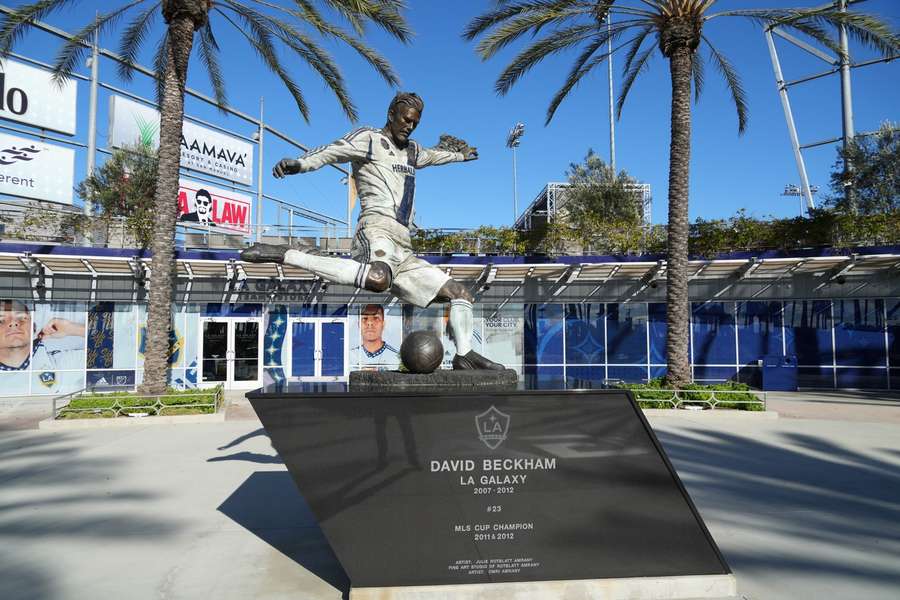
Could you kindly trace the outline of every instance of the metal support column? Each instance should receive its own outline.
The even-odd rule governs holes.
[[[260,106],[258,136],[257,179],[256,228],[256,233],[254,238],[257,243],[261,240],[263,217],[263,171],[264,149],[264,135],[265,131],[264,116],[264,98],[260,96]]]
[[[91,56],[89,60],[90,70],[90,83],[88,129],[88,144],[86,160],[86,176],[90,177],[94,173],[96,166],[96,153],[97,147],[96,132],[99,74],[99,42],[98,37],[99,33],[95,30],[91,46]],[[84,200],[83,214],[90,219],[93,213],[93,203],[89,195]],[[83,245],[92,246],[92,232],[89,224],[85,231],[83,239]]]
[[[845,25],[841,25],[839,29],[839,40],[841,52],[839,57],[840,67],[843,138],[843,147],[845,156],[855,135],[854,129],[850,73],[851,69],[849,51],[848,37]],[[845,185],[845,199],[849,208],[855,213],[856,208],[854,198],[854,191],[851,185]],[[850,176],[853,170],[853,166],[845,157],[844,164],[844,178],[845,184],[850,182]],[[841,12],[846,12],[848,4],[847,0],[838,0],[838,7]]]
[[[785,83],[770,27],[766,27],[765,34],[776,78],[776,82],[785,115],[793,150],[799,173],[801,185],[801,191],[806,201],[808,211],[816,208],[812,195],[806,170],[792,113]]]
[[[609,105],[609,124],[610,146],[610,165],[614,176],[616,172],[615,130],[614,120],[613,85],[612,45],[611,32],[611,14],[607,12],[607,29],[608,41],[607,39],[608,53],[607,59],[608,65]]]

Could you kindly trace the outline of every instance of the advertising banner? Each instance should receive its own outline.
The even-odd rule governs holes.
[[[33,67],[14,60],[1,60],[0,66],[0,117],[36,127],[69,135],[74,135],[76,130],[77,83],[73,80],[67,81],[61,86],[53,81],[51,73],[43,69]]]
[[[215,227],[243,233],[250,233],[252,199],[247,195],[217,188],[201,183],[180,179],[179,184],[178,204],[179,208],[179,223],[195,223],[201,226]]]
[[[67,204],[73,204],[74,150],[34,140],[0,133],[0,193],[21,197]]]
[[[224,179],[251,185],[253,168],[253,148],[252,144],[209,128],[184,120],[181,144],[181,167],[215,175]],[[120,96],[110,96],[109,144],[114,147],[142,144],[156,148],[159,144],[160,115],[155,109]]]

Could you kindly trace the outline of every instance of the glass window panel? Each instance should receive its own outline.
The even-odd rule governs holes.
[[[293,377],[309,377],[315,375],[315,362],[314,358],[315,346],[315,324],[311,322],[294,322],[292,326],[292,354],[291,358],[292,369],[291,373]]]
[[[496,305],[483,305],[483,354],[492,360],[510,367],[523,364],[524,358],[523,354],[524,328],[524,308],[522,304],[508,304],[501,308]]]
[[[563,306],[556,304],[528,304],[525,311],[525,363],[542,365],[547,364],[563,364]]]
[[[607,344],[607,363],[612,364],[647,364],[647,322],[648,312],[646,303],[629,303],[627,304],[606,304]],[[646,369],[643,377],[646,378]]]
[[[648,319],[650,350],[650,362],[653,364],[665,364],[667,359],[666,344],[667,329],[666,310],[666,303],[650,303],[648,306]]]
[[[562,389],[564,381],[562,366],[546,367],[540,367],[532,365],[525,367],[523,376],[528,389]]]
[[[611,380],[621,380],[627,383],[639,383],[647,381],[647,367],[617,366],[607,366],[608,378]]]
[[[604,304],[588,304],[566,304],[565,325],[566,329],[565,344],[566,365],[579,364],[601,364],[605,363],[604,348]]]
[[[650,366],[650,375],[651,379],[655,379],[664,378],[667,373],[667,366]]]
[[[782,355],[784,350],[783,343],[782,316],[782,302],[741,302],[737,304],[738,343],[739,359],[740,364],[754,366],[767,355]]]
[[[345,345],[344,341],[345,333],[344,323],[340,322],[329,323],[324,321],[321,326],[322,361],[321,370],[321,375],[326,376],[344,376],[344,349]]]
[[[887,369],[864,368],[840,368],[836,370],[837,376],[837,388],[876,389],[886,389],[888,386],[888,373]]]
[[[891,368],[890,371],[890,387],[892,390],[896,390],[900,389],[900,369]]]
[[[836,363],[840,365],[865,366],[886,366],[886,353],[884,331],[884,301],[879,299],[856,299],[852,300],[834,300],[835,341]]]
[[[567,366],[566,371],[566,384],[568,389],[584,388],[588,389],[601,387],[600,385],[606,378],[606,370],[604,366]]]
[[[693,334],[693,364],[734,364],[736,360],[734,321],[734,303],[728,302],[708,302],[706,303],[693,303],[692,308]]]
[[[785,302],[785,309],[784,313],[787,355],[797,355],[798,365],[816,366],[831,365],[833,361],[830,301],[817,301],[799,300]],[[832,382],[828,387],[834,387]]]
[[[888,354],[890,365],[895,366],[900,365],[900,299],[889,299],[885,301],[886,303],[886,313],[887,317],[886,324],[888,335]],[[898,388],[892,385],[892,389],[898,389]]]
[[[720,367],[694,366],[694,381],[698,383],[713,383],[729,381],[735,379],[737,374],[737,367]]]

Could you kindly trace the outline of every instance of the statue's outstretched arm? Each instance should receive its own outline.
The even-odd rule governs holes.
[[[285,158],[276,163],[272,173],[277,179],[290,174],[303,173],[316,170],[326,165],[363,160],[368,157],[371,140],[371,135],[369,129],[359,129],[329,144],[312,149],[297,159]]]

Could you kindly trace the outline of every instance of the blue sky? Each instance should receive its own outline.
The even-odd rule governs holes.
[[[544,61],[521,80],[505,98],[492,91],[495,78],[521,44],[484,63],[459,35],[468,21],[494,4],[489,0],[462,0],[452,3],[423,0],[409,0],[408,19],[417,36],[406,46],[372,28],[368,41],[392,62],[406,89],[418,92],[427,104],[415,138],[425,145],[433,145],[441,133],[451,133],[478,147],[482,158],[475,162],[431,168],[418,172],[417,221],[424,227],[466,228],[513,223],[512,154],[504,145],[508,130],[519,120],[527,125],[518,155],[519,209],[528,204],[548,181],[563,181],[568,164],[582,160],[589,147],[608,158],[607,82],[605,66],[584,81],[561,106],[550,126],[543,126],[546,107],[567,72],[575,53]],[[736,19],[719,19],[709,23],[704,32],[739,70],[748,95],[751,115],[747,133],[738,137],[736,115],[727,92],[711,64],[707,69],[706,90],[694,109],[691,187],[691,218],[723,218],[744,207],[754,215],[796,216],[799,211],[799,200],[780,196],[786,183],[799,183],[764,35],[756,25]],[[304,123],[288,93],[225,21],[214,15],[214,25],[222,48],[230,103],[241,111],[257,115],[260,95],[265,98],[266,122],[312,147],[330,141],[354,128],[313,73],[292,57],[285,59],[310,102],[311,123]],[[666,220],[670,93],[667,63],[658,55],[632,89],[621,119],[616,123],[618,167],[653,187],[653,222]],[[268,174],[277,159],[296,153],[285,144],[274,141],[266,145],[264,191],[303,206],[341,218],[346,214],[345,193],[337,172],[330,169],[277,181]],[[900,64],[894,61],[853,71],[853,97],[857,131],[873,130],[884,120],[898,121],[900,102]],[[841,135],[839,79],[831,77],[792,88],[790,95],[802,143]],[[382,126],[393,91],[350,51],[334,42],[324,42],[342,68],[362,124]],[[787,80],[826,70],[827,65],[784,42],[777,44]],[[111,2],[85,0],[52,16],[48,21],[72,32]],[[836,154],[834,145],[804,152],[811,182],[825,189]],[[60,44],[48,35],[30,33],[16,51],[49,61]],[[821,2],[806,0],[719,0],[717,10],[769,6],[815,6]],[[858,6],[900,28],[900,4],[893,0],[871,0]],[[188,101],[187,112],[251,134],[251,126],[234,118],[225,118],[197,101]],[[188,85],[202,91],[210,90],[199,60],[192,61]],[[79,138],[85,138],[88,87],[79,83]],[[106,94],[101,95],[100,144],[106,144]],[[101,62],[102,78],[120,86],[110,62]],[[127,88],[150,97],[149,83],[139,77]],[[100,39],[104,48],[117,49],[118,29]],[[615,86],[621,77],[621,58],[615,58]],[[79,153],[76,181],[83,177],[83,155]],[[147,47],[151,50],[161,31],[159,24]],[[850,47],[856,60],[871,55]],[[152,53],[143,54],[140,62],[150,65]],[[265,221],[275,221],[274,212],[267,210]]]

